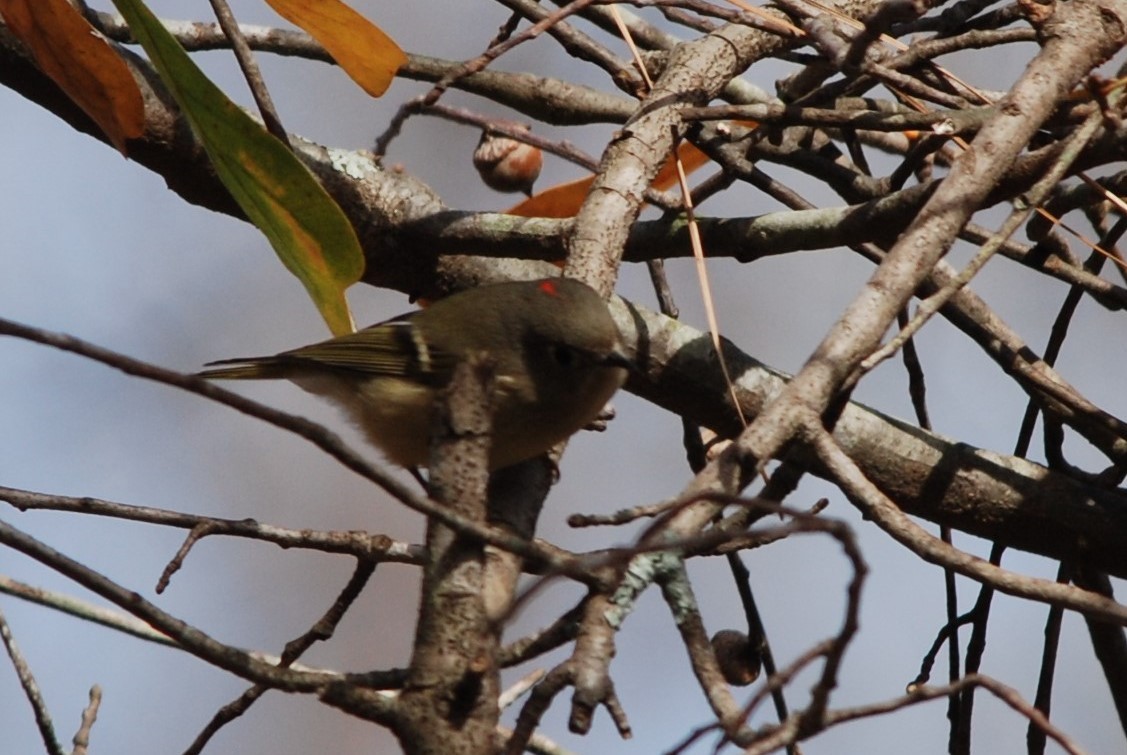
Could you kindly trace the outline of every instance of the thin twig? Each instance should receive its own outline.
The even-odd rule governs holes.
[[[74,746],[71,755],[87,755],[89,746],[90,735],[97,718],[102,699],[102,688],[98,685],[93,685],[89,692],[89,703],[83,710],[79,727],[72,740]]]
[[[375,571],[376,562],[364,560],[358,560],[351,578],[331,606],[306,633],[287,643],[279,660],[278,666],[289,667],[315,642],[329,640],[343,616],[356,599]],[[196,755],[201,752],[213,736],[225,725],[243,715],[269,689],[266,685],[257,684],[242,693],[239,697],[222,707],[205,726],[185,751],[184,755]]]
[[[209,0],[216,15],[217,20],[224,33],[230,41],[232,49],[242,71],[268,131],[277,138],[292,149],[288,135],[277,112],[253,54],[226,0]]]
[[[40,689],[31,669],[13,637],[10,626],[2,611],[0,611],[0,639],[3,643],[19,680],[25,696],[32,708],[35,720],[45,749],[49,755],[66,755],[56,736],[53,723]]]
[[[361,531],[323,531],[286,528],[249,519],[231,519],[191,514],[156,507],[138,506],[85,496],[77,497],[48,494],[0,486],[0,499],[21,511],[38,510],[59,511],[107,517],[191,530],[204,529],[204,534],[238,537],[272,543],[284,548],[308,549],[354,556],[360,558],[399,563],[422,564],[424,552],[423,546],[392,539],[386,535]]]

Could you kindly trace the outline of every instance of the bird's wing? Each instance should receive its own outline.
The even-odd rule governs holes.
[[[305,369],[328,369],[352,374],[358,377],[373,376],[404,377],[423,384],[439,386],[448,381],[456,360],[453,354],[434,345],[423,343],[411,323],[412,314],[377,324],[356,332],[281,353],[274,356],[226,359],[209,363],[209,369],[200,373],[203,377],[229,379],[261,379],[293,377],[295,372]]]
[[[389,376],[408,377],[424,383],[438,384],[447,381],[456,361],[454,355],[431,344],[423,343],[410,321],[410,315],[375,325],[356,332],[282,353],[276,358],[289,364],[312,363],[318,366],[375,376]]]

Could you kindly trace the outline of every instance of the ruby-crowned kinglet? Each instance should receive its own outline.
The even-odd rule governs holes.
[[[202,377],[224,379],[288,379],[309,392],[326,397],[341,407],[390,461],[406,467],[427,466],[433,405],[438,391],[450,380],[456,362],[471,353],[485,352],[494,361],[496,394],[489,464],[493,470],[539,455],[592,421],[625,380],[630,362],[622,353],[619,333],[605,303],[593,289],[578,281],[559,278],[527,282],[508,282],[471,289],[437,301],[429,307],[347,335],[267,357],[220,360],[207,365],[224,365],[200,372]]]

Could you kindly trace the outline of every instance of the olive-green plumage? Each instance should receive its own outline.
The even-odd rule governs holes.
[[[486,352],[494,362],[497,389],[489,465],[493,470],[536,456],[591,422],[625,379],[628,360],[622,355],[619,333],[602,298],[584,283],[560,278],[482,286],[447,297],[422,310],[347,335],[271,356],[217,361],[200,375],[218,379],[287,379],[338,404],[392,462],[405,466],[427,466],[432,408],[437,390],[449,381],[455,364],[468,354]]]

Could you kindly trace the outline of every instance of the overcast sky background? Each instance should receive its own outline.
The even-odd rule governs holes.
[[[154,175],[9,91],[0,89],[0,139],[6,146],[0,178],[0,317],[70,334],[155,364],[189,372],[216,358],[278,352],[328,335],[298,283],[278,264],[263,237],[247,224],[185,204]],[[217,405],[30,343],[0,338],[0,485],[298,527],[371,530],[418,542],[423,523],[305,442]],[[64,514],[19,512],[0,505],[0,516],[226,642],[273,653],[304,631],[329,605],[352,571],[350,560],[216,537],[199,544],[162,597],[152,587],[184,537],[180,531]],[[158,647],[12,598],[0,596],[0,606],[36,674],[62,740],[69,743],[91,684],[101,684],[105,695],[90,752],[182,752],[213,713],[247,685],[178,651]],[[829,495],[828,515],[854,524],[871,570],[864,597],[861,631],[847,656],[834,706],[875,702],[900,695],[944,620],[941,575],[860,519],[845,499],[824,483],[808,480],[788,503],[801,508]],[[691,479],[674,416],[625,394],[615,399],[619,415],[606,434],[582,434],[570,446],[539,534],[577,550],[628,541],[633,529],[572,531],[563,522],[573,512],[606,512],[673,496]],[[847,249],[767,259],[748,266],[710,262],[722,330],[748,353],[777,368],[796,371],[871,270]],[[620,633],[613,675],[635,735],[621,743],[603,710],[587,739],[566,733],[567,694],[550,711],[541,730],[576,752],[654,753],[669,749],[711,716],[690,670],[668,611],[651,589]],[[745,555],[780,666],[839,629],[849,566],[832,539],[805,535]],[[1001,452],[1011,451],[1025,400],[996,367],[947,324],[937,320],[920,337],[933,420],[939,432]],[[399,81],[380,102],[367,98],[338,70],[321,63],[259,57],[287,129],[327,145],[367,148],[399,104],[426,87]],[[389,735],[305,697],[271,693],[213,740],[211,753],[394,752]],[[313,665],[358,671],[406,664],[417,601],[415,569],[383,565],[332,641],[302,659]],[[355,3],[409,51],[459,60],[477,55],[507,17],[493,3]],[[482,187],[469,162],[478,133],[435,120],[414,118],[387,155],[460,209],[504,209],[516,201]],[[1080,619],[1068,614],[1053,701],[1053,720],[1093,752],[1122,752],[1123,738]],[[1063,356],[1064,374],[1098,404],[1122,417],[1123,321],[1085,301]],[[945,702],[837,728],[802,745],[807,754],[854,752],[946,752]],[[1033,698],[1038,671],[1045,607],[998,596],[983,670]],[[995,260],[973,286],[1038,350],[1066,290],[1005,260]],[[690,567],[709,631],[742,627],[742,611],[723,561],[715,559]],[[498,68],[557,74],[607,89],[602,72],[572,59],[547,37],[500,60]],[[12,670],[0,668],[0,721],[5,753],[40,752],[39,736]],[[974,729],[976,752],[1024,752],[1025,721],[980,692]],[[268,404],[316,419],[356,440],[334,411],[288,384],[247,384],[238,390]],[[860,385],[856,398],[896,416],[911,418],[903,368],[893,359]],[[507,636],[514,638],[545,625],[580,596],[578,588],[560,583],[527,606]],[[1024,60],[995,57],[952,63],[955,72],[988,89],[1005,89],[1019,74]],[[101,602],[18,553],[0,549],[0,574]],[[357,287],[350,295],[359,323],[369,323],[411,308],[403,295]],[[705,325],[691,265],[676,261],[668,265],[685,321]],[[777,208],[748,188],[703,206],[702,214],[753,215]],[[249,101],[227,52],[194,56],[233,98]],[[645,269],[625,265],[618,292],[653,307]],[[614,130],[610,125],[555,132],[597,155]],[[1011,551],[1004,564],[1019,571],[1052,578],[1055,564]],[[152,3],[164,17],[210,19],[207,3]],[[236,2],[242,22],[285,25],[262,3]],[[577,177],[578,170],[548,157],[539,188]],[[770,62],[753,68],[748,78],[768,90],[785,69]],[[502,116],[512,113],[452,91],[444,101]],[[791,708],[802,706],[814,676],[807,674],[788,689]],[[841,202],[795,179],[811,200],[831,206]],[[984,555],[989,545],[959,534],[957,545]],[[506,677],[507,681],[566,657],[561,652]],[[959,581],[964,611],[978,593],[975,584]],[[1087,448],[1068,448],[1077,463],[1099,464]],[[947,677],[944,652],[932,676],[939,683]],[[707,737],[689,751],[708,753],[716,742]]]

